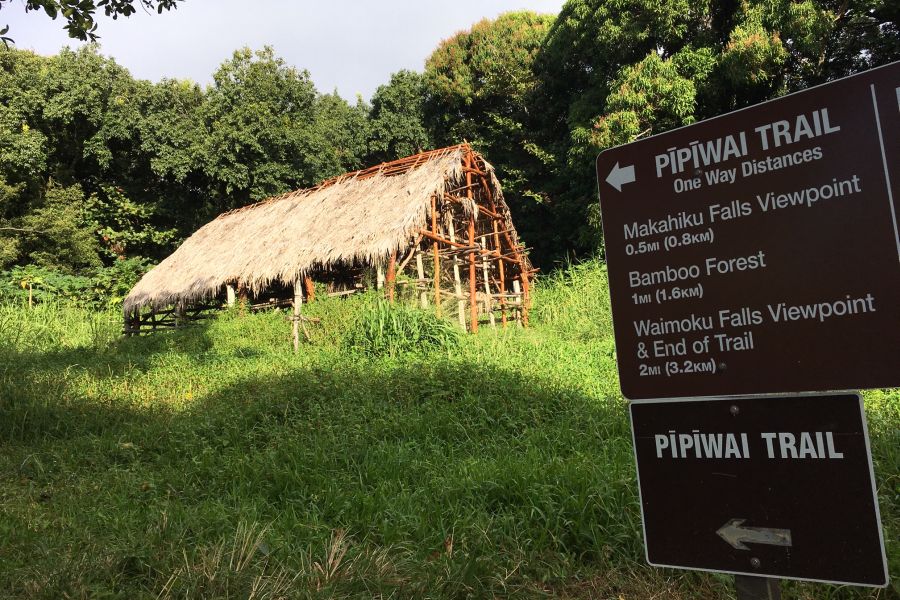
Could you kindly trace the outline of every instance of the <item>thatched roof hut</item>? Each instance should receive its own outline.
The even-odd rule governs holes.
[[[443,299],[463,301],[461,289],[460,265],[469,262],[472,285],[482,290],[489,311],[492,303],[505,309],[513,288],[525,288],[518,294],[527,295],[530,266],[523,252],[492,166],[465,144],[432,151],[336,177],[310,189],[298,190],[222,214],[192,235],[173,253],[143,277],[124,300],[125,316],[140,323],[141,309],[157,312],[221,298],[226,286],[235,285],[256,294],[272,286],[295,286],[303,279],[357,265],[396,267],[399,253],[404,268],[417,253],[430,252],[430,276],[439,306],[443,278],[456,288]],[[418,289],[426,285],[422,256],[417,257]],[[477,291],[470,288],[472,305],[477,304]],[[467,233],[465,243],[455,239]],[[450,261],[442,274],[442,261]]]

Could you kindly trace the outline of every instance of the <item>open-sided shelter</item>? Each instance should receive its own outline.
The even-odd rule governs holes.
[[[126,334],[172,326],[239,298],[253,307],[293,305],[295,338],[302,300],[312,300],[316,282],[327,283],[330,294],[348,294],[374,282],[392,302],[401,293],[447,314],[454,313],[462,326],[476,331],[479,323],[527,322],[532,269],[520,243],[493,167],[466,143],[419,154],[329,179],[314,188],[299,190],[225,213],[202,227],[136,284],[124,301]]]

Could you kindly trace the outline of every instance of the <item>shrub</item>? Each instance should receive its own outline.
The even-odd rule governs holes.
[[[429,311],[380,300],[376,303],[360,312],[347,335],[347,346],[357,352],[370,356],[383,356],[394,357],[410,353],[421,353],[440,349],[447,351],[458,346],[460,342],[461,332],[456,326]]]

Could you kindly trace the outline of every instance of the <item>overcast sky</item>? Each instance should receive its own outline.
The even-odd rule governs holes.
[[[114,21],[98,16],[101,52],[129,69],[134,77],[157,81],[163,77],[186,78],[205,84],[210,82],[213,71],[236,49],[245,46],[257,49],[269,44],[289,65],[308,70],[319,92],[336,90],[351,102],[359,92],[368,101],[377,86],[387,82],[390,74],[402,68],[422,71],[425,59],[440,41],[486,17],[492,18],[506,11],[526,9],[544,13],[558,13],[564,0],[456,0],[448,3],[431,0],[248,0],[185,0],[175,11],[149,15],[139,8],[130,18]],[[65,45],[76,46],[81,43],[66,36],[63,18],[53,21],[42,12],[25,13],[23,0],[2,3],[0,28],[7,23],[18,48],[54,55]]]

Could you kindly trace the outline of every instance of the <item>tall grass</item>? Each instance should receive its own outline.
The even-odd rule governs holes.
[[[399,304],[391,304],[385,301],[378,301],[357,315],[356,319],[346,338],[347,347],[364,355],[394,357],[412,353],[426,353],[437,349],[449,352],[458,347],[460,342],[460,330],[453,324],[436,316],[433,312]]]
[[[0,306],[0,598],[89,598],[470,597],[731,598],[728,578],[644,567],[636,486],[626,406],[618,393],[604,269],[588,262],[538,283],[532,328],[483,329],[477,336],[462,335],[430,314],[384,305],[374,296],[304,304],[304,314],[321,320],[296,356],[291,350],[290,327],[283,311],[251,315],[227,314],[182,330],[137,338],[119,338],[119,314],[89,312],[67,306]],[[900,511],[896,496],[900,394],[887,391],[866,395],[892,575],[898,575]],[[879,598],[878,592],[791,583],[786,590],[787,599]]]

